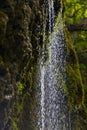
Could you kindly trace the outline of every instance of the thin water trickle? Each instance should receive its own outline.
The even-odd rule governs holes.
[[[50,35],[50,33],[51,33],[54,26],[54,19],[55,15],[54,10],[54,5],[53,0],[48,0],[48,16],[49,26],[49,30],[48,30]]]
[[[52,0],[48,0],[48,16],[49,14],[48,20],[49,24],[49,28],[48,33],[49,31],[49,38],[46,40],[48,41],[46,47],[48,51],[48,59],[45,63],[45,51],[47,51],[43,48],[44,51],[43,52],[42,57],[40,61],[40,72],[39,76],[40,80],[40,94],[39,92],[40,98],[40,108],[38,126],[39,130],[68,130],[68,126],[69,127],[67,123],[68,121],[66,120],[67,114],[67,107],[65,98],[65,94],[63,89],[64,83],[65,85],[66,69],[66,53],[63,29],[63,24],[61,11],[60,10],[59,17],[54,25],[55,12],[54,9],[54,1]]]
[[[41,126],[40,130],[44,130],[45,126],[45,101],[44,103],[45,94],[44,81],[44,73],[45,69],[43,65],[39,66],[42,68],[40,68],[41,72],[41,120],[42,128]]]

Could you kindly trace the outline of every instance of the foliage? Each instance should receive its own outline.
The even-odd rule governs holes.
[[[71,33],[72,40],[77,50],[77,51],[81,51],[83,48],[84,50],[87,49],[87,43],[86,45],[87,39],[87,31],[84,30],[87,29],[87,7],[86,0],[82,1],[78,0],[72,0],[74,1],[68,0],[66,0],[66,4],[65,17],[64,15],[66,25],[72,25],[76,26],[79,25],[79,32],[74,30]],[[84,29],[80,29],[83,25]]]
[[[87,18],[87,3],[86,5],[87,1],[86,0],[82,1],[80,0],[76,0],[70,1],[72,0],[66,0],[66,9],[65,16],[65,20],[68,20],[69,23],[77,23],[81,21],[83,19]]]
[[[66,0],[65,13],[65,17],[64,15],[66,26],[73,27],[71,26],[72,24],[74,28],[73,31],[68,30],[70,31],[71,38],[73,43],[78,55],[79,59],[80,68],[82,77],[83,84],[84,86],[83,90],[84,94],[83,103],[85,111],[87,112],[87,59],[86,61],[87,57],[87,2],[86,0],[80,1],[82,0]],[[78,27],[79,29],[80,30],[75,30],[75,27]],[[75,73],[77,73],[76,70]]]

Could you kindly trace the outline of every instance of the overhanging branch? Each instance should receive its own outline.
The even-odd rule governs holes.
[[[79,23],[77,24],[72,24],[66,23],[66,25],[68,29],[70,32],[79,31],[87,31],[87,18],[83,20]]]

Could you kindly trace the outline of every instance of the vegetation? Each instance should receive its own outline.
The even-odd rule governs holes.
[[[86,0],[83,1],[79,0],[66,0],[65,10],[65,14],[64,19],[65,17],[65,23],[70,33],[73,45],[74,45],[74,49],[75,48],[78,55],[79,61],[79,65],[81,72],[82,79],[84,87],[83,88],[84,95],[83,102],[83,107],[86,113],[87,113],[87,6],[86,2],[87,2]],[[80,93],[79,97],[79,99],[81,95]],[[74,75],[76,72],[75,70]],[[74,60],[73,58],[72,60]]]
[[[18,0],[11,0],[13,1],[5,0],[6,1],[0,0],[0,56],[0,128],[5,129],[8,125],[7,129],[18,130],[36,130],[35,126],[35,122],[36,118],[35,112],[37,100],[36,90],[37,68],[37,62],[39,51],[42,45],[43,37],[42,35],[43,31],[43,26],[45,14],[46,12],[42,11],[45,5],[43,7],[44,1],[38,0],[33,1],[33,0],[24,1]],[[83,98],[83,105],[86,112],[87,112],[87,56],[87,43],[86,45],[87,37],[87,9],[86,0],[80,1],[82,0],[66,0],[65,5],[66,9],[64,19],[65,19],[65,23],[70,33],[74,46],[73,48],[72,43],[68,36],[69,36],[68,31],[65,28],[65,31],[68,35],[66,35],[67,51],[68,56],[67,61],[67,72],[68,76],[67,81],[70,85],[66,86],[69,102],[75,106],[79,108],[82,104],[82,98]],[[8,88],[10,90],[11,87],[13,91],[13,96],[11,99],[7,100],[4,99],[4,90]],[[55,0],[55,4],[56,16],[60,8],[60,0]],[[79,66],[78,61],[75,50],[76,48],[79,59],[80,67],[82,77],[81,81],[81,76],[79,70]],[[11,120],[11,124],[9,126],[9,119]],[[84,99],[83,97],[82,88],[84,92]],[[86,117],[81,114],[82,118]],[[82,81],[83,80],[84,87],[83,88]],[[38,37],[40,38],[38,41]],[[81,108],[80,111],[82,113]]]
[[[74,1],[68,0],[66,0],[66,4],[65,19],[66,23],[70,31],[78,31],[83,30],[83,31],[87,30],[87,26],[86,28],[87,24],[87,7],[86,0],[82,1],[78,0],[72,0]]]
[[[65,8],[66,6],[65,15],[65,22],[68,28],[68,29],[71,33],[72,39],[75,46],[78,52],[79,51],[83,49],[87,49],[87,43],[86,45],[87,37],[87,7],[86,0],[82,1],[78,0],[72,0],[74,1],[68,0],[66,0],[66,4]]]

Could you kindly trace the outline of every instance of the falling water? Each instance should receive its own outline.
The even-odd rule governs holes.
[[[70,126],[68,122],[69,122],[67,116],[68,116],[67,112],[67,108],[65,94],[63,89],[64,87],[66,76],[66,50],[64,38],[63,27],[63,23],[61,11],[60,12],[58,18],[55,20],[58,21],[54,24],[55,13],[54,12],[54,4],[53,0],[48,0],[48,12],[49,32],[49,37],[47,40],[47,44],[46,46],[47,50],[43,49],[42,53],[42,57],[40,61],[40,72],[39,76],[40,82],[40,86],[39,86],[41,89],[39,93],[40,97],[40,108],[38,124],[39,130],[70,130]],[[48,55],[48,59],[46,59],[47,56],[45,55]]]
[[[54,19],[55,15],[54,10],[53,0],[48,0],[48,7],[49,11],[48,9],[48,15],[49,27],[49,33],[53,32],[52,31],[53,26],[54,28]]]

